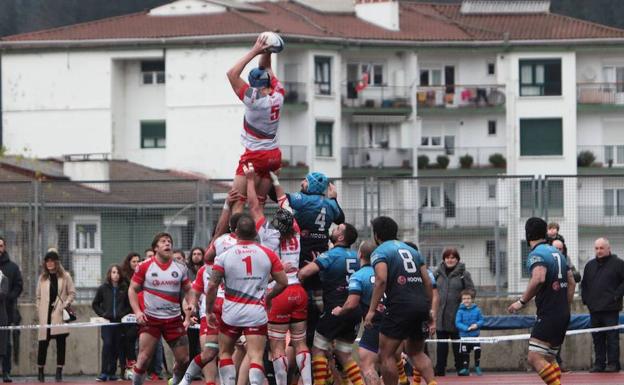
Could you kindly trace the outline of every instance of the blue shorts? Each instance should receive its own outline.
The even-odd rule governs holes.
[[[359,347],[365,349],[374,353],[378,353],[379,345],[379,323],[373,323],[373,327],[369,328],[364,328],[361,338],[359,342]]]

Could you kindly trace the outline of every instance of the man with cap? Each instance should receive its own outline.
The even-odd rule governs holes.
[[[283,87],[271,69],[271,53],[267,51],[266,36],[260,35],[249,52],[237,62],[227,73],[228,79],[234,91],[245,106],[245,111],[241,136],[241,142],[246,151],[241,155],[234,180],[234,189],[242,192],[246,192],[246,178],[243,171],[243,166],[252,163],[256,171],[256,190],[262,206],[272,183],[268,172],[278,170],[281,166],[281,154],[278,144],[278,132],[280,113],[284,100],[285,92]],[[248,77],[249,83],[245,82],[240,76],[246,65],[259,54],[259,67],[251,70]],[[238,201],[233,208],[233,213],[243,212],[244,201]]]
[[[538,373],[544,383],[550,385],[561,385],[561,371],[555,358],[564,340],[570,318],[570,304],[573,298],[575,287],[575,282],[565,256],[547,242],[547,224],[542,218],[533,217],[528,219],[525,225],[526,240],[530,248],[529,254],[527,258],[527,265],[530,275],[530,280],[522,296],[508,307],[509,313],[515,313],[520,310],[535,296],[537,320],[532,330],[529,342],[528,362]]]

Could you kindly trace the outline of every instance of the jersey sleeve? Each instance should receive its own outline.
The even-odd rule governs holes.
[[[150,263],[150,260],[148,260],[143,262],[138,265],[136,270],[132,277],[132,281],[140,285],[144,283],[146,275],[146,273]]]
[[[418,267],[422,266],[425,264],[424,259],[422,256],[419,252],[419,251],[412,248],[410,248],[410,253],[412,254],[414,261]]]
[[[303,208],[304,202],[304,195],[298,192],[296,193],[287,193],[286,195],[288,199],[290,206],[295,210],[299,210]]]
[[[527,268],[529,272],[532,272],[533,268],[540,265],[543,266],[547,267],[547,264],[543,256],[538,253],[538,252],[533,251],[529,253],[527,260]]]
[[[271,273],[274,273],[279,272],[284,270],[283,266],[278,256],[274,252],[270,250],[266,250],[268,256],[271,262]]]
[[[280,80],[275,76],[274,75],[271,79],[271,87],[273,88],[274,92],[277,92],[285,96],[285,90]]]
[[[434,275],[432,271],[429,269],[427,269],[428,275],[430,279],[432,284],[432,288],[437,288],[436,280]]]
[[[224,255],[227,253],[224,253],[217,255],[214,261],[213,266],[213,271],[218,271],[222,273],[223,274],[225,270],[224,269]]]
[[[204,293],[204,281],[203,277],[205,270],[205,266],[202,266],[198,271],[195,280],[192,285],[192,289],[200,293]]]
[[[247,108],[254,109],[271,109],[271,101],[269,97],[261,93],[258,88],[247,87],[243,95],[242,93],[243,98],[241,99]]]
[[[378,247],[378,248],[374,250],[372,255],[371,256],[371,264],[373,267],[378,263],[383,262],[387,264],[387,256],[385,252]]]
[[[248,84],[245,82],[244,86],[240,89],[237,95],[241,101],[244,101],[245,96],[247,92],[250,87],[249,84]]]
[[[349,294],[356,294],[360,296],[363,291],[363,287],[362,283],[358,274],[354,274],[350,277],[349,281],[348,290]]]
[[[328,268],[336,258],[336,255],[333,253],[325,252],[318,256],[314,262],[319,266],[320,270],[324,270]]]
[[[258,235],[261,245],[266,247],[272,251],[277,252],[280,246],[280,234],[278,230],[274,228],[267,222],[265,217],[262,217],[256,225]]]

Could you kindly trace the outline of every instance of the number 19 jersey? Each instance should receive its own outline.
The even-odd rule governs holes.
[[[254,242],[239,240],[237,244],[216,257],[213,267],[214,271],[219,271],[223,274],[225,283],[225,299],[223,307],[222,318],[225,323],[231,326],[242,327],[252,327],[261,326],[267,323],[268,319],[263,300],[266,291],[269,278],[272,272],[278,272],[283,270],[283,266],[275,253],[268,249]]]

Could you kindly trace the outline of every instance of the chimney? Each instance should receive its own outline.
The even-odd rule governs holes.
[[[63,173],[73,181],[75,181],[86,187],[94,189],[101,192],[110,192],[110,183],[81,183],[84,181],[109,181],[110,177],[110,171],[109,154],[103,153],[97,154],[73,154],[64,156]]]
[[[355,0],[355,11],[358,18],[385,29],[395,31],[399,31],[399,4],[397,0]]]

